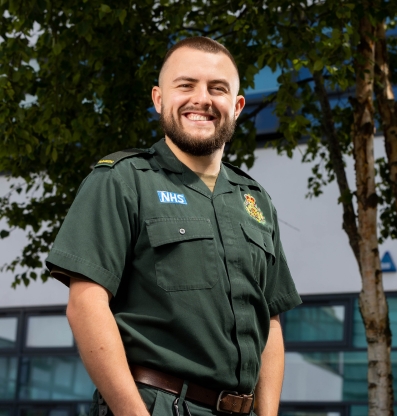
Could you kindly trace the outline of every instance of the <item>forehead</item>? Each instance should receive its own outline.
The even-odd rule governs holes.
[[[186,47],[182,47],[174,52],[169,58],[163,68],[161,75],[161,81],[166,85],[171,83],[176,79],[184,76],[208,82],[219,79],[225,79],[235,88],[237,93],[239,84],[239,80],[237,71],[229,57],[225,54],[221,52],[214,54]]]

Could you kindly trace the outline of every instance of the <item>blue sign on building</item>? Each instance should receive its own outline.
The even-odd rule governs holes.
[[[386,273],[389,272],[396,272],[397,270],[394,262],[389,252],[387,251],[386,251],[381,260],[381,266],[382,272]]]

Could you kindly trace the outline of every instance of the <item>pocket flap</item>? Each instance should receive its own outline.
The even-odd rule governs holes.
[[[150,219],[145,221],[150,242],[150,243],[153,248],[171,243],[199,239],[213,239],[214,235],[212,226],[210,220],[205,218],[157,218],[155,219]]]
[[[244,233],[250,241],[275,257],[275,253],[271,234],[265,230],[262,231],[255,227],[245,224],[241,224]]]

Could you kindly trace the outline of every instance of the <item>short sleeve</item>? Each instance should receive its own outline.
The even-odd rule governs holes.
[[[279,228],[276,210],[273,208],[274,217],[273,246],[274,244],[275,260],[268,262],[268,269],[265,295],[268,305],[270,316],[274,316],[291,309],[302,303],[300,296],[297,292],[289,269],[280,238]]]
[[[102,167],[96,169],[84,180],[57,236],[47,259],[46,264],[50,271],[55,266],[81,275],[101,285],[115,295],[127,265],[131,263],[132,249],[132,233],[137,215],[137,197],[135,191],[125,183],[117,171],[112,168]]]

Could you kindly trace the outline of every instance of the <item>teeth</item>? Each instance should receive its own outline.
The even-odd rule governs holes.
[[[209,118],[211,117],[202,115],[190,113],[187,116],[188,119],[195,121],[207,121],[211,119]]]

